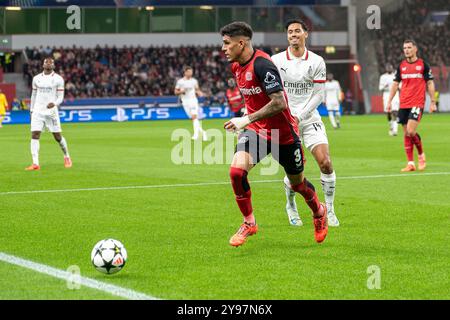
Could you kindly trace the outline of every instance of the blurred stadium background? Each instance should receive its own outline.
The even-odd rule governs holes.
[[[65,104],[61,107],[63,121],[109,121],[114,115],[103,110],[123,108],[122,113],[130,119],[161,118],[185,118],[184,114],[173,109],[158,113],[153,108],[168,108],[178,106],[178,100],[173,94],[175,82],[181,76],[183,64],[192,65],[201,87],[206,94],[203,106],[215,108],[212,113],[207,108],[204,117],[228,117],[225,95],[227,79],[230,75],[226,60],[220,51],[221,39],[218,33],[220,27],[234,20],[247,21],[255,30],[254,43],[271,54],[288,46],[282,24],[289,18],[302,17],[311,28],[308,47],[325,58],[328,72],[334,73],[342,88],[344,114],[365,114],[382,112],[382,100],[378,85],[379,77],[384,71],[385,64],[389,62],[396,66],[402,58],[402,40],[413,37],[418,43],[420,56],[430,63],[434,74],[440,111],[450,111],[450,33],[449,4],[447,0],[426,1],[410,0],[357,1],[343,0],[292,1],[286,0],[260,1],[252,0],[206,1],[168,1],[134,0],[129,1],[5,0],[0,10],[0,87],[7,97],[10,111],[4,123],[25,123],[29,118],[17,111],[28,108],[31,78],[40,72],[43,58],[52,55],[56,62],[56,69],[66,80]],[[377,11],[370,6],[375,4],[380,10],[381,29],[372,28],[369,21]],[[129,108],[150,108],[153,112],[136,111],[132,117]],[[78,9],[67,9],[70,4],[80,5]],[[72,20],[78,12],[80,20]]]

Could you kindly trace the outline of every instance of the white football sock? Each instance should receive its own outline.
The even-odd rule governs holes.
[[[398,133],[398,124],[397,120],[393,120],[392,125],[392,131],[395,135],[396,134]]]
[[[200,123],[198,119],[194,119],[193,121],[193,125],[194,135],[195,137],[198,136],[198,132],[201,130],[200,125]]]
[[[289,188],[290,189],[286,191],[286,196],[287,202],[292,208],[296,208],[295,196],[296,192],[291,189],[291,185],[289,180],[286,175],[284,178],[284,182]]]
[[[321,173],[321,182],[324,195],[328,211],[329,213],[330,211],[334,212],[334,200],[335,194],[336,176],[334,170],[332,174],[327,174]]]
[[[335,111],[335,117],[337,125],[340,125],[340,118],[341,116],[340,111]]]
[[[68,150],[67,143],[64,137],[62,137],[61,141],[59,143],[60,146],[62,151],[63,151],[65,157],[70,157]]]
[[[39,165],[39,153],[40,143],[39,139],[31,139],[30,148],[31,146],[31,152],[33,164],[38,165]]]
[[[198,133],[200,134],[204,133],[204,131],[202,127],[202,123],[201,121],[197,119],[198,123],[198,131],[199,129]]]
[[[336,128],[337,127],[334,115],[334,112],[332,111],[328,111],[329,119],[333,128]]]

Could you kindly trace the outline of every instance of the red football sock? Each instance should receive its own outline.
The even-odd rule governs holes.
[[[415,161],[414,160],[414,158],[413,151],[414,151],[413,146],[413,139],[409,136],[405,135],[404,138],[404,146],[408,161],[411,162]]]
[[[419,155],[423,154],[423,149],[421,139],[419,134],[417,132],[416,134],[413,138],[412,136],[412,140],[417,149]]]
[[[240,168],[230,167],[230,174],[232,186],[236,197],[236,201],[243,215],[246,222],[250,223],[254,223],[253,210],[251,200],[251,192],[247,177],[248,172]]]
[[[315,217],[318,217],[319,210],[321,206],[313,185],[308,181],[305,178],[302,183],[296,185],[292,185],[292,189],[297,192],[301,194],[305,200],[307,204],[311,209]]]

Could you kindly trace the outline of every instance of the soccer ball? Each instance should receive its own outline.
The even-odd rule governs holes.
[[[111,274],[116,273],[122,269],[125,265],[127,258],[127,252],[124,246],[120,241],[113,239],[105,239],[98,242],[94,247],[91,253],[91,260],[94,267],[99,271],[106,274]]]

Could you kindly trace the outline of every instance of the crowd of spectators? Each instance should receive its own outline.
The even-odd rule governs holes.
[[[99,47],[88,49],[75,46],[71,48],[27,48],[26,53],[29,61],[24,65],[24,75],[30,87],[33,76],[42,72],[42,60],[47,57],[53,57],[55,61],[55,71],[65,79],[65,98],[77,98],[152,96],[174,95],[174,87],[177,79],[183,76],[183,65],[191,65],[194,69],[194,76],[198,81],[203,92],[209,97],[222,96],[225,91],[227,78],[231,76],[229,69],[229,64],[219,47],[201,47],[191,46],[174,48],[170,47],[125,47],[121,48],[111,47]]]
[[[395,66],[403,59],[402,50],[403,41],[407,39],[412,39],[417,43],[419,50],[418,55],[430,64],[439,74],[434,76],[440,78],[444,77],[448,79],[448,72],[445,66],[450,67],[450,18],[447,14],[446,20],[437,21],[433,16],[433,12],[442,12],[443,8],[448,8],[448,0],[420,1],[422,0],[406,0],[403,6],[396,11],[382,16],[382,28],[376,32],[377,40],[377,57],[381,73],[383,73],[386,63],[391,63]]]

